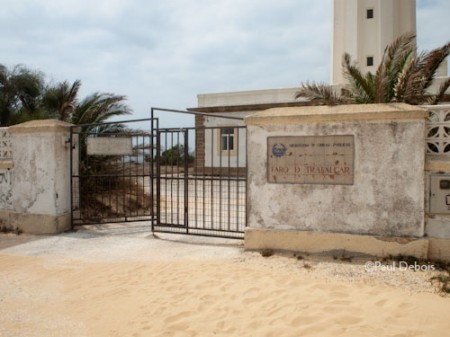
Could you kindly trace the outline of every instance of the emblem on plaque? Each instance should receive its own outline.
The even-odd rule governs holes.
[[[285,145],[283,144],[274,144],[272,147],[272,152],[275,157],[279,158],[284,156],[286,152],[287,149]]]

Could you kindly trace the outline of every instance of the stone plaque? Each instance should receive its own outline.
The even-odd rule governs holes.
[[[116,137],[118,138],[110,137],[93,137],[91,138],[87,138],[87,154],[90,155],[133,155],[133,150],[132,141],[131,137]]]
[[[354,136],[350,135],[337,135],[335,136],[307,136],[285,137],[270,137],[267,139],[268,143],[268,161],[267,170],[268,182],[273,183],[321,184],[352,185],[354,178]]]

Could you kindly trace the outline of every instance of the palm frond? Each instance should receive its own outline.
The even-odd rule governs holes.
[[[64,98],[65,98],[61,105],[59,113],[60,113],[61,119],[66,121],[70,120],[74,111],[76,106],[78,93],[81,86],[81,80],[76,80],[70,87],[66,81],[64,84],[64,90],[62,93]]]
[[[374,78],[368,74],[365,76],[363,75],[356,65],[352,64],[350,55],[346,52],[343,57],[342,63],[344,76],[348,80],[347,88],[348,86],[348,91],[351,95],[350,99],[356,103],[374,103],[374,95],[373,86],[371,82]]]
[[[9,72],[7,68],[7,67],[2,64],[0,64],[0,86],[2,87],[7,84],[7,80]]]
[[[404,68],[413,58],[415,54],[415,39],[416,37],[414,33],[406,33],[397,38],[389,45],[385,49],[381,62],[377,69],[374,80],[375,84],[375,97],[374,101],[378,103],[391,101],[395,95],[394,87],[398,81],[398,79]]]
[[[363,74],[357,65],[353,63],[349,54],[344,54],[342,62],[343,74],[347,84],[341,91],[340,97],[330,86],[315,83],[303,85],[296,97],[306,97],[314,101],[327,104],[356,103],[360,104],[375,103],[404,102],[409,104],[438,103],[444,96],[450,85],[449,80],[444,82],[436,95],[430,97],[428,90],[435,79],[437,70],[450,54],[450,42],[429,52],[416,53],[416,34],[408,33],[400,36],[387,46],[374,76],[370,73]]]
[[[450,54],[450,42],[443,46],[435,49],[429,52],[424,54],[419,67],[418,71],[422,79],[420,83],[421,89],[425,92],[430,86],[436,74],[437,70]]]
[[[301,88],[297,92],[295,96],[296,99],[301,98],[305,98],[311,101],[317,102],[319,104],[330,105],[343,104],[347,103],[346,98],[338,95],[335,91],[331,85],[320,83],[311,82],[301,83]]]
[[[78,104],[73,115],[72,120],[72,124],[86,124],[101,123],[112,117],[130,114],[132,110],[122,102],[127,98],[125,96],[102,93],[94,93],[86,98]]]
[[[411,59],[409,63],[404,66],[401,70],[398,75],[397,80],[393,87],[393,92],[392,101],[397,102],[406,102],[412,97],[416,95],[416,87],[414,84],[416,81],[416,77],[418,65],[421,58],[416,56]]]
[[[449,89],[450,85],[450,77],[448,77],[440,86],[437,94],[433,96],[432,96],[428,99],[427,104],[434,105],[438,104],[439,102],[443,100],[447,90]]]
[[[414,71],[412,72],[407,84],[405,93],[402,102],[415,105],[422,104],[427,101],[427,92],[425,86],[423,85],[424,81],[424,74],[421,69],[425,52],[422,52],[418,57],[415,67]]]
[[[71,86],[68,81],[59,82],[56,86],[48,88],[45,94],[43,100],[43,106],[51,113],[61,120],[70,121],[76,105],[78,92],[81,86],[81,80],[76,80]]]

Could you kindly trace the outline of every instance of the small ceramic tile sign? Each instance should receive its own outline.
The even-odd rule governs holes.
[[[317,184],[352,185],[354,180],[354,135],[334,135],[332,136],[305,136],[271,137],[267,138],[267,154],[268,158],[267,173],[268,182],[273,183]]]

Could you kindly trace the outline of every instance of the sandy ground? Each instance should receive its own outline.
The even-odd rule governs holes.
[[[298,258],[275,256],[264,258],[258,253],[244,252],[241,241],[225,240],[166,235],[154,238],[146,226],[109,228],[98,228],[48,237],[0,235],[0,336],[66,336],[109,336],[377,336],[447,336],[450,329],[450,298],[439,296],[428,280],[433,273],[394,270],[365,270],[364,261],[345,262],[340,260],[310,257]]]

